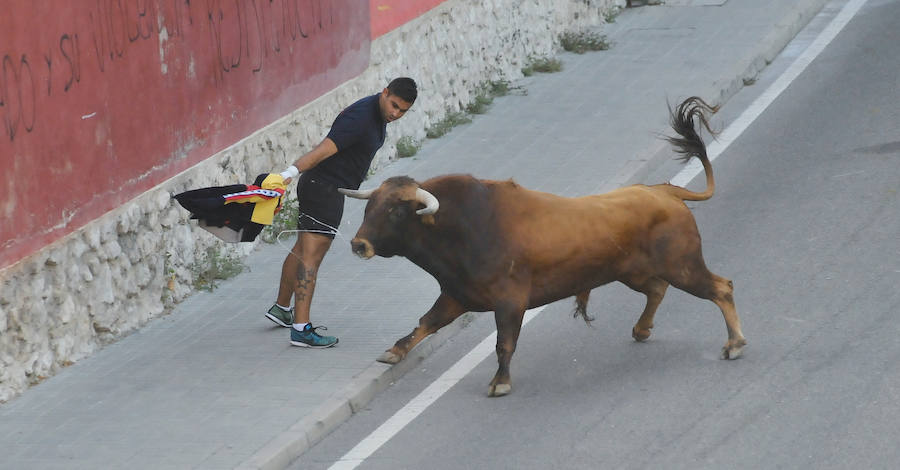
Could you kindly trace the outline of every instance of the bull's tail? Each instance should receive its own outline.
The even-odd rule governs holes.
[[[706,113],[715,113],[719,107],[709,105],[699,97],[694,96],[686,99],[673,110],[669,109],[671,126],[678,136],[668,137],[667,141],[673,145],[676,152],[682,155],[678,159],[686,163],[693,157],[697,157],[701,162],[705,172],[706,180],[706,190],[702,192],[694,192],[681,187],[670,185],[666,186],[667,191],[682,200],[699,201],[707,200],[714,194],[715,184],[711,164],[708,158],[705,145],[699,134],[698,124],[706,129],[711,135],[715,135],[709,124]]]

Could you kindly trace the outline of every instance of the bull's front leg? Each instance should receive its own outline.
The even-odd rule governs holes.
[[[418,326],[408,335],[397,341],[394,346],[383,353],[376,361],[391,364],[396,364],[406,357],[409,351],[423,339],[451,322],[467,311],[461,304],[451,297],[442,293],[428,312],[420,318]]]
[[[525,312],[525,307],[513,307],[511,308],[498,308],[495,312],[495,320],[497,328],[497,337],[496,350],[499,368],[489,386],[489,397],[506,396],[511,390],[510,370],[509,369],[511,358],[516,348]]]

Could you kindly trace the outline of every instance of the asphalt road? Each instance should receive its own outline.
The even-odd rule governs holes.
[[[772,105],[714,162],[718,193],[709,201],[691,204],[704,240],[704,255],[711,270],[735,281],[735,298],[749,344],[739,361],[723,361],[716,358],[727,334],[716,306],[671,288],[660,307],[651,341],[638,345],[629,336],[645,298],[618,284],[595,289],[588,309],[596,318],[593,328],[572,317],[573,300],[551,304],[523,330],[512,364],[513,393],[500,399],[487,399],[487,386],[497,367],[493,354],[359,466],[363,469],[549,468],[896,468],[900,459],[900,327],[896,319],[900,305],[900,26],[900,0],[870,0],[838,37]],[[328,468],[494,329],[492,314],[484,314],[354,417],[295,462],[292,469]],[[777,62],[759,80],[728,103],[718,120],[732,118],[779,71]],[[663,178],[677,167],[666,165],[650,177]]]

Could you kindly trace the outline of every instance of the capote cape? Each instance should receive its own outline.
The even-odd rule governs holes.
[[[198,226],[206,230],[227,242],[252,242],[266,225],[271,225],[275,215],[280,209],[286,186],[281,174],[259,174],[252,185],[238,184],[190,190],[173,196],[184,208],[191,212],[190,218],[198,220]]]

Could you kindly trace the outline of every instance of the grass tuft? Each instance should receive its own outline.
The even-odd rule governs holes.
[[[614,23],[617,17],[621,11],[619,7],[613,6],[603,12],[603,16],[606,23]]]
[[[397,150],[397,154],[399,158],[406,158],[414,156],[418,151],[421,147],[421,144],[412,137],[410,136],[404,136],[397,140],[396,146]]]
[[[564,50],[575,53],[580,54],[590,51],[599,51],[608,50],[610,46],[606,36],[592,31],[584,31],[582,32],[566,32],[560,35],[560,43]]]
[[[533,58],[522,70],[524,76],[532,76],[535,72],[542,73],[554,73],[562,70],[562,62],[555,58],[541,57],[539,58]]]
[[[198,290],[214,291],[217,286],[217,281],[229,279],[243,272],[247,267],[241,259],[235,255],[223,253],[220,247],[211,246],[207,248],[206,252],[192,265],[193,283],[193,289]]]
[[[445,118],[426,130],[426,136],[433,139],[438,138],[449,133],[454,127],[471,122],[473,121],[463,112],[448,112]]]
[[[263,242],[271,244],[276,243],[278,236],[282,231],[289,230],[296,230],[299,213],[299,206],[296,200],[290,201],[284,198],[282,209],[275,214],[272,224],[265,227],[260,234],[260,238]]]
[[[473,102],[466,106],[466,111],[470,114],[485,114],[490,106],[493,102],[494,97],[487,93],[481,93],[478,94]]]

